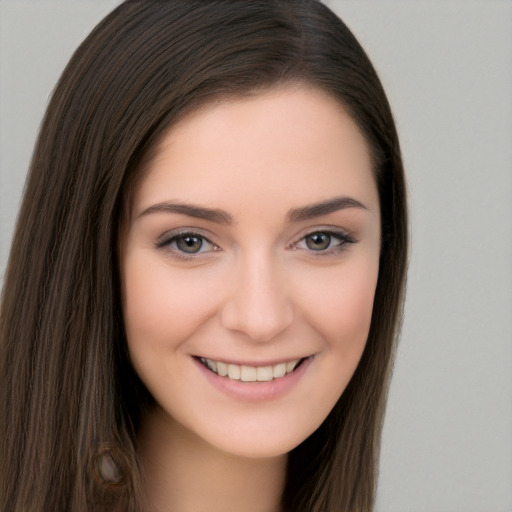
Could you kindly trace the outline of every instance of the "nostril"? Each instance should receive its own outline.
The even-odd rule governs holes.
[[[222,324],[227,329],[244,333],[253,341],[267,342],[272,340],[292,323],[294,315],[292,304],[284,278],[285,274],[277,265],[270,252],[260,249],[248,251],[241,255],[233,272],[230,276],[230,283],[226,287],[225,301],[222,306],[221,316]]]
[[[291,307],[285,304],[281,305],[277,305],[272,309],[251,304],[245,304],[239,300],[234,300],[229,304],[225,305],[221,315],[221,321],[223,326],[227,329],[240,332],[248,336],[251,340],[255,341],[266,342],[271,341],[289,327],[293,321],[293,312]]]

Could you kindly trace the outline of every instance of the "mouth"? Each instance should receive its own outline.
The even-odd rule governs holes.
[[[258,366],[240,365],[199,357],[195,358],[206,368],[217,375],[234,381],[251,382],[268,382],[282,378],[297,370],[307,358],[307,357],[265,366]]]

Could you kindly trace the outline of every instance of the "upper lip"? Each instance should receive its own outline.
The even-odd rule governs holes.
[[[269,366],[273,366],[278,364],[287,363],[291,361],[301,360],[312,356],[313,355],[306,356],[302,356],[290,357],[268,360],[257,361],[251,360],[235,360],[228,358],[207,356],[205,355],[198,355],[194,358],[203,359],[209,359],[213,361],[218,361],[222,362],[226,364],[231,364],[241,366],[249,366],[258,367]]]

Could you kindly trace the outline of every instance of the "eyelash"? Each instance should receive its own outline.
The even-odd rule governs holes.
[[[204,253],[206,251],[201,251],[188,253],[179,249],[178,247],[172,247],[172,245],[177,243],[180,240],[184,240],[187,238],[198,238],[201,242],[200,250],[202,249],[205,242],[214,248],[210,250],[216,251],[220,249],[217,245],[212,242],[208,237],[201,233],[189,230],[176,232],[169,235],[165,235],[160,239],[155,244],[158,249],[167,249],[172,252],[173,256],[179,259],[189,260],[195,258],[199,255]]]
[[[191,260],[206,252],[217,251],[221,249],[202,233],[187,230],[162,236],[155,244],[158,249],[168,249],[177,259]],[[338,254],[347,249],[347,245],[358,242],[351,236],[344,232],[326,229],[322,230],[316,230],[306,234],[298,241],[290,245],[291,249],[302,249],[298,246],[302,243],[307,244],[307,239],[311,237],[323,235],[329,237],[329,246],[325,249],[316,250],[306,246],[304,250],[310,252],[316,257],[323,257]],[[188,253],[178,248],[176,245],[180,240],[184,241],[187,238],[197,238],[201,243],[198,251]],[[201,250],[205,243],[211,245],[212,249],[205,251]],[[332,240],[338,240],[337,244],[331,247]]]
[[[292,244],[292,248],[299,248],[298,246],[302,243],[307,244],[307,239],[316,235],[316,236],[323,235],[329,237],[329,245],[327,249],[315,250],[309,247],[303,249],[311,252],[316,257],[321,257],[339,254],[340,253],[347,249],[347,245],[356,243],[357,241],[351,236],[344,232],[327,229],[321,229],[310,232],[304,235],[299,241]],[[337,244],[331,247],[332,240],[338,240]]]

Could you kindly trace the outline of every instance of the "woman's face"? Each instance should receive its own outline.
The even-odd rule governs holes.
[[[257,96],[214,104],[179,121],[168,132],[152,159],[146,163],[131,206],[131,216],[122,245],[122,272],[125,325],[130,355],[135,369],[164,414],[170,429],[185,429],[196,443],[205,443],[227,452],[252,458],[282,455],[304,441],[326,418],[347,385],[359,361],[367,339],[379,266],[380,240],[379,200],[367,146],[357,126],[334,99],[317,89],[290,86]]]

